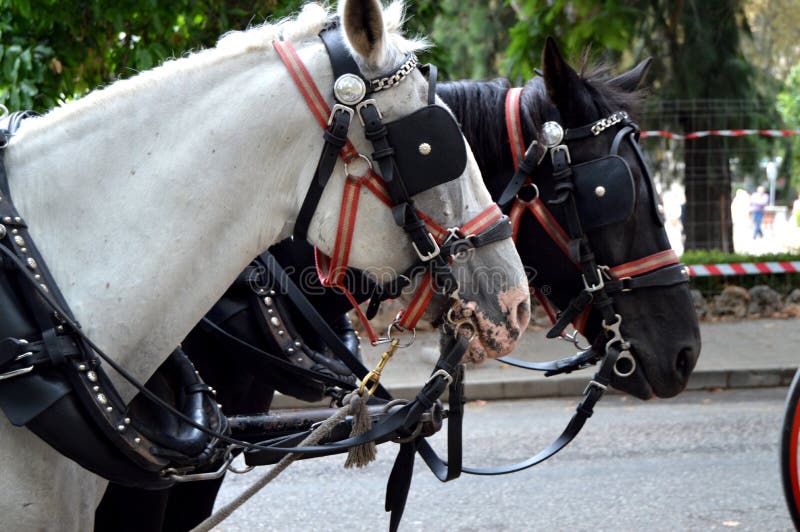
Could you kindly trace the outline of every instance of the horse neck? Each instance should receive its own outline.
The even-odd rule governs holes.
[[[315,162],[305,154],[318,151],[317,126],[274,53],[248,52],[194,68],[181,68],[183,60],[174,62],[172,70],[159,77],[146,75],[119,83],[56,111],[24,127],[9,149],[6,158],[13,198],[68,304],[91,338],[141,380],[145,380],[216,301],[251,258],[277,240],[287,221],[292,220]],[[124,397],[129,400],[135,391],[117,380]],[[282,173],[270,173],[269,168],[282,168]]]
[[[437,86],[437,93],[451,109],[462,127],[464,134],[474,153],[487,187],[494,198],[498,198],[508,180],[514,172],[511,150],[505,123],[505,98],[511,84],[505,78],[488,81],[461,81],[441,83]]]

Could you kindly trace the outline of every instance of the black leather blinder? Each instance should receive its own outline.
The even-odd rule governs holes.
[[[465,143],[458,125],[450,113],[440,106],[429,105],[407,116],[385,125],[389,142],[395,153],[394,160],[410,197],[435,186],[460,178],[466,168],[467,158]]]
[[[582,225],[585,230],[589,230],[629,220],[633,213],[636,197],[634,181],[630,168],[625,160],[615,155],[611,155],[596,160],[572,166],[575,186],[575,198]]]

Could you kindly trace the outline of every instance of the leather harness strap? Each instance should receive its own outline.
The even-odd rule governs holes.
[[[559,146],[551,150],[557,196],[553,203],[564,205],[567,227],[565,231],[539,198],[537,187],[534,198],[526,202],[515,194],[527,182],[531,183],[536,167],[531,164],[536,156],[530,148],[521,162],[519,156],[524,146],[524,136],[520,120],[522,88],[512,88],[507,92],[505,118],[507,131],[516,169],[515,176],[506,188],[500,200],[501,205],[514,200],[509,214],[515,241],[524,211],[530,211],[555,243],[583,273],[588,286],[600,286],[604,283],[597,273],[593,255],[590,251],[574,203],[571,163],[567,150]],[[648,275],[647,279],[637,283],[627,278],[623,285],[615,282],[608,286],[616,292],[655,286],[670,286],[686,280],[682,267],[666,269],[679,263],[679,259],[673,250],[669,249],[605,270],[611,279],[606,284],[624,278]],[[547,337],[560,336],[568,322],[577,320],[585,324],[588,306],[599,296],[605,320],[613,320],[613,312],[602,292],[583,290],[570,304],[555,322]],[[622,123],[623,127],[615,137],[612,144],[611,153],[616,155],[623,139],[635,134],[637,129],[624,114],[616,113],[612,117],[566,131],[565,140],[575,140],[595,136],[613,124]],[[636,150],[637,157],[641,157],[641,152]]]
[[[409,196],[401,176],[397,175],[393,149],[388,140],[386,127],[374,102],[367,100],[358,105],[356,112],[364,125],[365,135],[373,144],[372,158],[382,171],[379,178],[370,166],[365,176],[357,177],[347,174],[333,252],[329,259],[317,251],[317,268],[323,286],[334,287],[342,290],[351,302],[368,334],[372,344],[376,345],[379,339],[360,307],[343,282],[346,272],[356,219],[361,186],[365,185],[383,202],[391,207],[396,223],[406,231],[421,261],[427,264],[428,271],[406,310],[401,313],[395,324],[402,330],[413,330],[435,293],[452,294],[456,292],[458,285],[450,267],[450,257],[440,248],[455,234],[461,234],[472,248],[510,237],[510,227],[499,208],[492,204],[459,229],[445,229],[418,210]],[[321,127],[326,128],[325,145],[316,174],[302,207],[294,236],[305,237],[310,220],[335,163],[335,158],[330,155],[336,148],[346,163],[360,156],[346,138],[352,115],[345,106],[338,104],[331,110],[290,42],[276,41],[274,46]],[[342,46],[337,30],[325,30],[321,35],[331,58],[335,77],[358,68]],[[495,229],[490,236],[480,234]]]
[[[520,100],[522,92],[522,88],[512,88],[508,90],[505,101],[505,118],[507,129],[509,143],[513,160],[514,168],[517,169],[525,154],[526,150],[523,135],[520,113]]]

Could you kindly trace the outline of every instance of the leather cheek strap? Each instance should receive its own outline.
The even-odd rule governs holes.
[[[626,292],[638,289],[657,287],[667,287],[689,282],[689,277],[685,267],[681,264],[675,264],[650,273],[633,277],[629,277],[605,282],[605,289],[607,293],[612,294]]]

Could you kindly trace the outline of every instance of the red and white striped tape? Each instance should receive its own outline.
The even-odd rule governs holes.
[[[777,130],[769,129],[765,130],[753,129],[733,129],[731,130],[713,130],[692,132],[684,135],[667,131],[659,130],[641,131],[641,138],[656,137],[661,137],[678,140],[691,140],[711,136],[739,137],[757,135],[771,137],[786,137],[800,135],[800,130]]]
[[[800,261],[789,261],[787,262],[760,262],[688,265],[691,277],[719,276],[747,275],[789,273],[796,273],[800,272]]]

